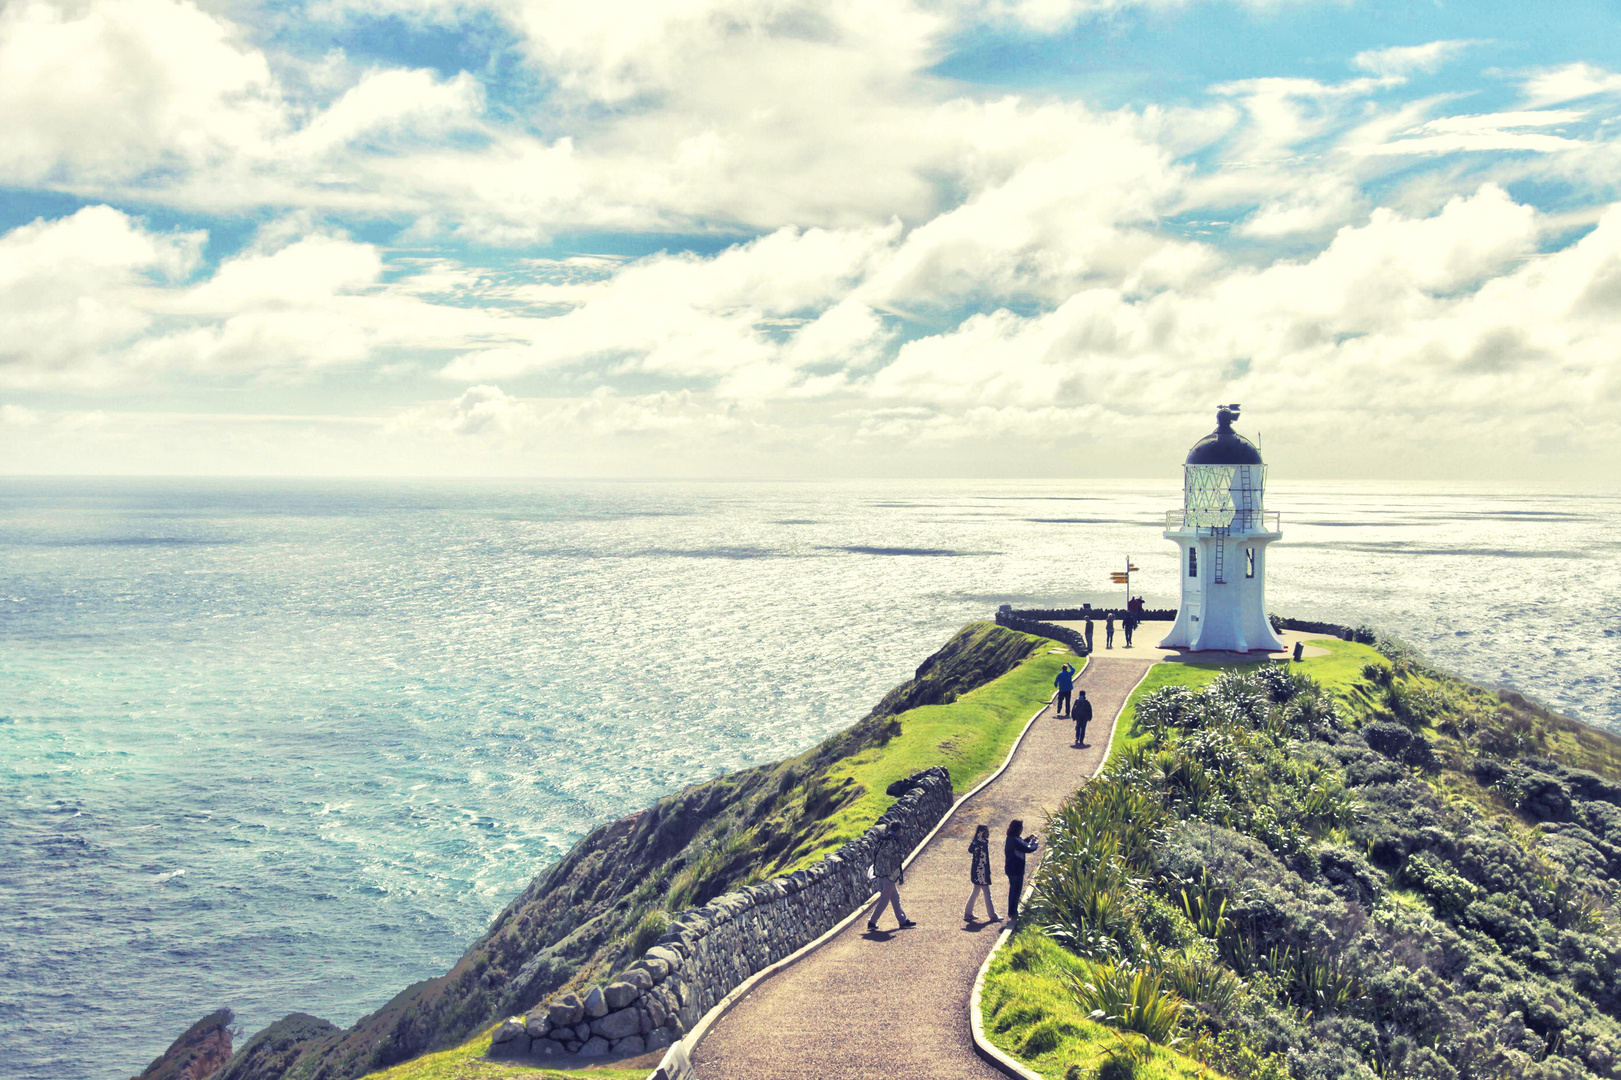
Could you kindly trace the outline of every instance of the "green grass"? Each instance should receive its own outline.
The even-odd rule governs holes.
[[[1064,977],[1081,972],[1082,962],[1035,928],[1025,927],[1008,940],[989,968],[982,997],[982,1020],[987,1038],[997,1047],[1049,1080],[1095,1077],[1111,1058],[1141,1057],[1130,1074],[1138,1080],[1178,1080],[1205,1077],[1218,1079],[1223,1075],[1165,1047],[1145,1043],[1143,1038],[1088,1019],[1066,990]]]
[[[366,1075],[368,1080],[566,1080],[643,1080],[651,1070],[647,1068],[626,1069],[608,1066],[576,1070],[560,1070],[510,1061],[488,1061],[483,1056],[495,1024],[466,1043],[448,1050],[427,1054],[384,1070]]]
[[[883,745],[868,748],[831,766],[825,783],[832,788],[848,781],[861,786],[865,793],[833,813],[814,847],[800,855],[782,874],[801,869],[863,833],[896,800],[884,792],[890,783],[939,764],[949,769],[955,794],[963,795],[1001,765],[1027,721],[1052,697],[1054,676],[1064,663],[1078,660],[1068,649],[1042,638],[1043,643],[1015,669],[945,705],[924,706],[899,714],[900,733]]]
[[[1291,670],[1298,670],[1312,677],[1327,690],[1344,700],[1348,700],[1355,693],[1360,682],[1362,669],[1366,664],[1385,662],[1381,654],[1373,646],[1335,639],[1321,639],[1308,642],[1308,646],[1316,646],[1328,650],[1329,656],[1304,658],[1299,664],[1290,663]]]

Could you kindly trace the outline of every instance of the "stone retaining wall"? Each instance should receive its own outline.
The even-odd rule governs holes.
[[[1068,646],[1077,656],[1086,656],[1090,651],[1085,641],[1083,634],[1071,628],[1059,626],[1045,621],[1025,617],[1021,614],[1008,611],[998,611],[995,616],[995,624],[1013,630],[1059,641]]]
[[[875,843],[875,827],[809,868],[724,895],[672,919],[670,931],[621,975],[581,996],[571,992],[558,995],[521,1016],[509,1017],[494,1032],[491,1057],[540,1059],[565,1054],[624,1057],[670,1046],[726,995],[754,973],[791,954],[829,930],[877,892],[867,875]],[[905,851],[910,852],[944,816],[955,802],[947,769],[936,766],[897,783],[889,791],[901,797],[880,817],[879,824],[890,824]]]

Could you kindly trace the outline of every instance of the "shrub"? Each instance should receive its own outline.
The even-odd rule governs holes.
[[[1196,945],[1201,941],[1201,935],[1184,912],[1159,895],[1147,892],[1141,899],[1137,914],[1138,925],[1149,942],[1158,947],[1180,951]]]
[[[1188,1004],[1214,1017],[1222,1018],[1231,1015],[1246,985],[1229,969],[1210,957],[1180,953],[1163,957],[1159,971],[1164,984]]]
[[[1413,739],[1413,733],[1406,727],[1397,723],[1377,722],[1363,728],[1361,732],[1364,740],[1371,749],[1388,757],[1399,760]]]
[[[1070,991],[1078,1005],[1091,1019],[1143,1035],[1153,1042],[1164,1044],[1172,1042],[1183,1019],[1184,1002],[1176,993],[1163,986],[1159,976],[1146,968],[1132,968],[1112,961],[1090,962],[1080,974],[1068,976]]]
[[[1187,687],[1177,686],[1168,686],[1154,691],[1146,696],[1138,703],[1135,713],[1135,723],[1138,729],[1154,736],[1157,743],[1169,730],[1196,726],[1195,706],[1199,696]]]
[[[1187,1055],[1237,1080],[1290,1080],[1287,1059],[1282,1053],[1267,1054],[1242,1039],[1236,1031],[1227,1030],[1215,1035],[1206,1034],[1185,1044],[1183,1048]]]
[[[1370,662],[1361,668],[1361,673],[1364,679],[1378,686],[1389,687],[1392,683],[1394,676],[1394,670],[1390,665]]]

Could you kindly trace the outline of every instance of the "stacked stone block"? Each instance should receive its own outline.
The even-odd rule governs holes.
[[[875,845],[875,827],[809,868],[724,895],[674,918],[667,934],[616,979],[585,994],[564,993],[502,1023],[494,1032],[490,1056],[543,1058],[561,1054],[626,1057],[669,1046],[687,1032],[716,1004],[751,975],[786,957],[823,934],[867,901],[877,891],[867,875]],[[905,851],[913,849],[944,816],[955,800],[946,768],[936,767],[916,774],[890,790],[907,789],[878,821],[890,825]]]

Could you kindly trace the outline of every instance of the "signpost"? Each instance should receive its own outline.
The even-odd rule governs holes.
[[[1110,573],[1112,583],[1125,585],[1126,594],[1126,604],[1123,610],[1129,609],[1131,598],[1131,586],[1130,581],[1131,573],[1141,569],[1132,564],[1128,554],[1125,563],[1126,567],[1125,571],[1115,571]]]

